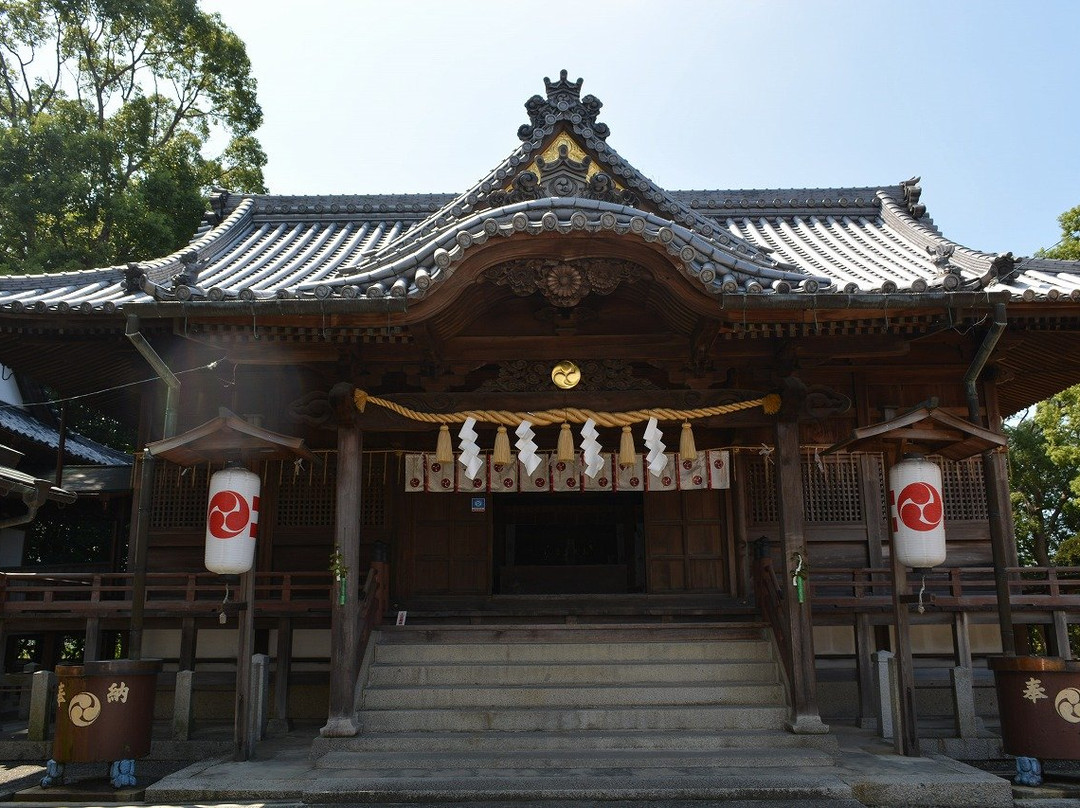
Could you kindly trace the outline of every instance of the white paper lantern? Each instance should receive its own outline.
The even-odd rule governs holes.
[[[941,564],[946,560],[946,545],[941,470],[935,463],[920,457],[908,457],[891,467],[889,477],[889,498],[892,523],[893,551],[904,566],[923,570]]]
[[[253,565],[259,509],[260,479],[258,475],[241,467],[229,467],[214,473],[210,480],[204,562],[207,569],[218,574],[239,574],[249,571]]]

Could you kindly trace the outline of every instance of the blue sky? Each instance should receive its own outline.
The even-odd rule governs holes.
[[[946,236],[973,248],[1026,255],[1059,239],[1058,214],[1080,203],[1078,80],[1080,73],[1080,2],[965,0],[874,2],[870,0],[667,0],[660,2],[597,0],[575,3],[318,0],[203,0],[203,8],[217,12],[247,42],[266,122],[258,134],[268,154],[267,183],[273,193],[454,192],[464,190],[517,146],[524,101],[564,68],[605,104],[599,118],[612,128],[608,143],[649,177],[668,189],[812,187],[891,184],[921,174],[924,204]]]

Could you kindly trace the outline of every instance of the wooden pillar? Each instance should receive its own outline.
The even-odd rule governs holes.
[[[914,692],[914,680],[910,633],[909,605],[906,600],[908,589],[907,568],[898,560],[896,536],[894,532],[890,542],[890,561],[893,583],[892,593],[894,620],[894,657],[896,668],[898,714],[894,734],[894,745],[898,753],[907,756],[920,756]],[[896,448],[886,454],[886,465],[884,470],[887,480],[891,467],[896,461]]]
[[[1001,451],[982,452],[982,459],[997,599],[1000,632],[1003,654],[1011,656],[1018,653],[1018,643],[1012,618],[1010,584],[1006,567],[1018,567],[1018,560],[1008,478],[1006,453]],[[1000,432],[1002,421],[998,404],[997,390],[992,371],[988,381],[983,384],[983,390],[988,428]],[[977,411],[971,420],[979,421]]]
[[[320,730],[322,737],[351,737],[358,733],[355,717],[354,690],[360,666],[359,649],[361,611],[359,597],[360,584],[364,577],[360,568],[360,542],[362,459],[362,434],[355,422],[351,385],[341,383],[332,388],[330,396],[338,415],[336,515],[335,520],[335,544],[347,573],[342,584],[345,589],[344,604],[335,596],[331,606],[331,656],[329,714],[327,724]]]
[[[828,726],[822,723],[817,702],[815,660],[809,590],[807,586],[805,603],[799,604],[794,587],[790,586],[800,556],[804,561],[804,569],[810,564],[803,526],[803,492],[798,422],[781,418],[776,424],[776,489],[779,514],[780,542],[783,559],[783,583],[788,587],[784,602],[792,655],[791,710],[788,726],[796,734],[820,734],[828,732]]]
[[[858,456],[859,478],[859,493],[867,539],[867,563],[872,568],[880,568],[885,566],[883,548],[888,538],[888,530],[879,482],[879,461],[877,457],[862,453]]]
[[[751,568],[753,561],[752,544],[747,532],[746,492],[741,482],[749,477],[745,455],[732,452],[733,474],[729,499],[732,503],[736,553],[736,585],[733,591],[740,598],[749,600],[753,595],[754,586]]]
[[[855,618],[856,671],[859,695],[859,714],[856,722],[860,728],[878,730],[880,713],[875,695],[875,681],[876,669],[873,656],[877,650],[869,615],[861,611]],[[881,694],[882,699],[887,698],[887,694]]]
[[[275,731],[286,731],[291,728],[291,722],[289,718],[289,684],[291,673],[293,638],[292,618],[284,617],[279,619],[277,629],[277,635],[274,684],[274,706],[273,717],[270,723]]]
[[[197,651],[197,625],[194,617],[184,617],[181,621],[181,636],[178,666],[178,670],[194,670]]]
[[[83,661],[85,662],[99,659],[100,647],[100,618],[96,616],[87,618],[85,627]]]
[[[133,513],[129,538],[128,571],[133,574],[128,652],[129,658],[135,660],[141,659],[141,655],[146,589],[147,556],[150,512],[153,488],[155,460],[144,450],[140,460],[140,473],[137,477],[133,494]]]
[[[1017,652],[1017,644],[1012,615],[1009,576],[1006,568],[1018,566],[1015,544],[1015,529],[1012,516],[1005,452],[984,452],[982,457],[988,516],[998,604],[999,625],[1003,654],[1013,657]]]
[[[251,674],[254,634],[255,593],[254,589],[255,569],[240,575],[240,595],[241,606],[238,616],[238,645],[236,671],[236,688],[234,716],[234,749],[233,760],[244,761],[250,758],[254,750],[254,744],[257,739],[252,731],[251,720],[252,711],[257,708],[252,703],[252,681]]]

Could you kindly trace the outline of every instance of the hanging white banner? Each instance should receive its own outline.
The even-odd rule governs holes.
[[[696,461],[684,461],[674,452],[653,459],[665,465],[659,476],[650,473],[641,454],[636,455],[634,466],[619,466],[617,453],[602,452],[594,461],[598,468],[593,478],[585,474],[585,461],[580,453],[574,461],[559,461],[554,453],[542,452],[536,454],[537,463],[531,475],[518,459],[507,465],[493,464],[488,454],[478,456],[481,465],[474,479],[468,478],[465,468],[457,463],[440,463],[433,454],[414,453],[405,455],[405,492],[452,492],[485,493],[567,491],[665,491],[707,489],[725,489],[730,487],[730,452],[726,450],[699,451]]]
[[[433,455],[426,455],[427,462],[426,485],[426,491],[451,492],[455,490],[456,476],[454,463],[443,463],[436,460]]]
[[[596,473],[591,478],[587,473],[584,477],[584,491],[614,491],[613,468],[613,455],[609,453],[600,453],[594,462]]]
[[[422,454],[410,454],[405,456],[405,490],[408,492],[421,492],[425,490],[426,468],[425,460],[426,456]]]
[[[636,454],[634,464],[626,467],[617,464],[615,487],[617,491],[644,491],[644,468],[642,454]]]
[[[730,488],[730,453],[726,450],[707,450],[706,454],[709,478],[709,486],[714,489],[725,489]]]
[[[551,490],[557,492],[580,491],[582,487],[583,470],[576,459],[571,461],[562,461],[553,456],[551,463]]]
[[[489,491],[494,492],[515,492],[519,490],[519,473],[520,463],[515,461],[505,465],[501,464],[495,464],[488,456],[489,466],[489,478],[490,482]]]

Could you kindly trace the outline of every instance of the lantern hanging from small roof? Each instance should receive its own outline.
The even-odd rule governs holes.
[[[209,488],[204,563],[209,571],[223,575],[236,575],[249,571],[253,565],[260,503],[260,477],[236,463],[212,474]]]
[[[941,471],[937,464],[922,457],[909,455],[891,467],[889,474],[889,499],[892,523],[893,549],[900,563],[913,569],[925,569],[943,564],[946,558],[946,545]]]

